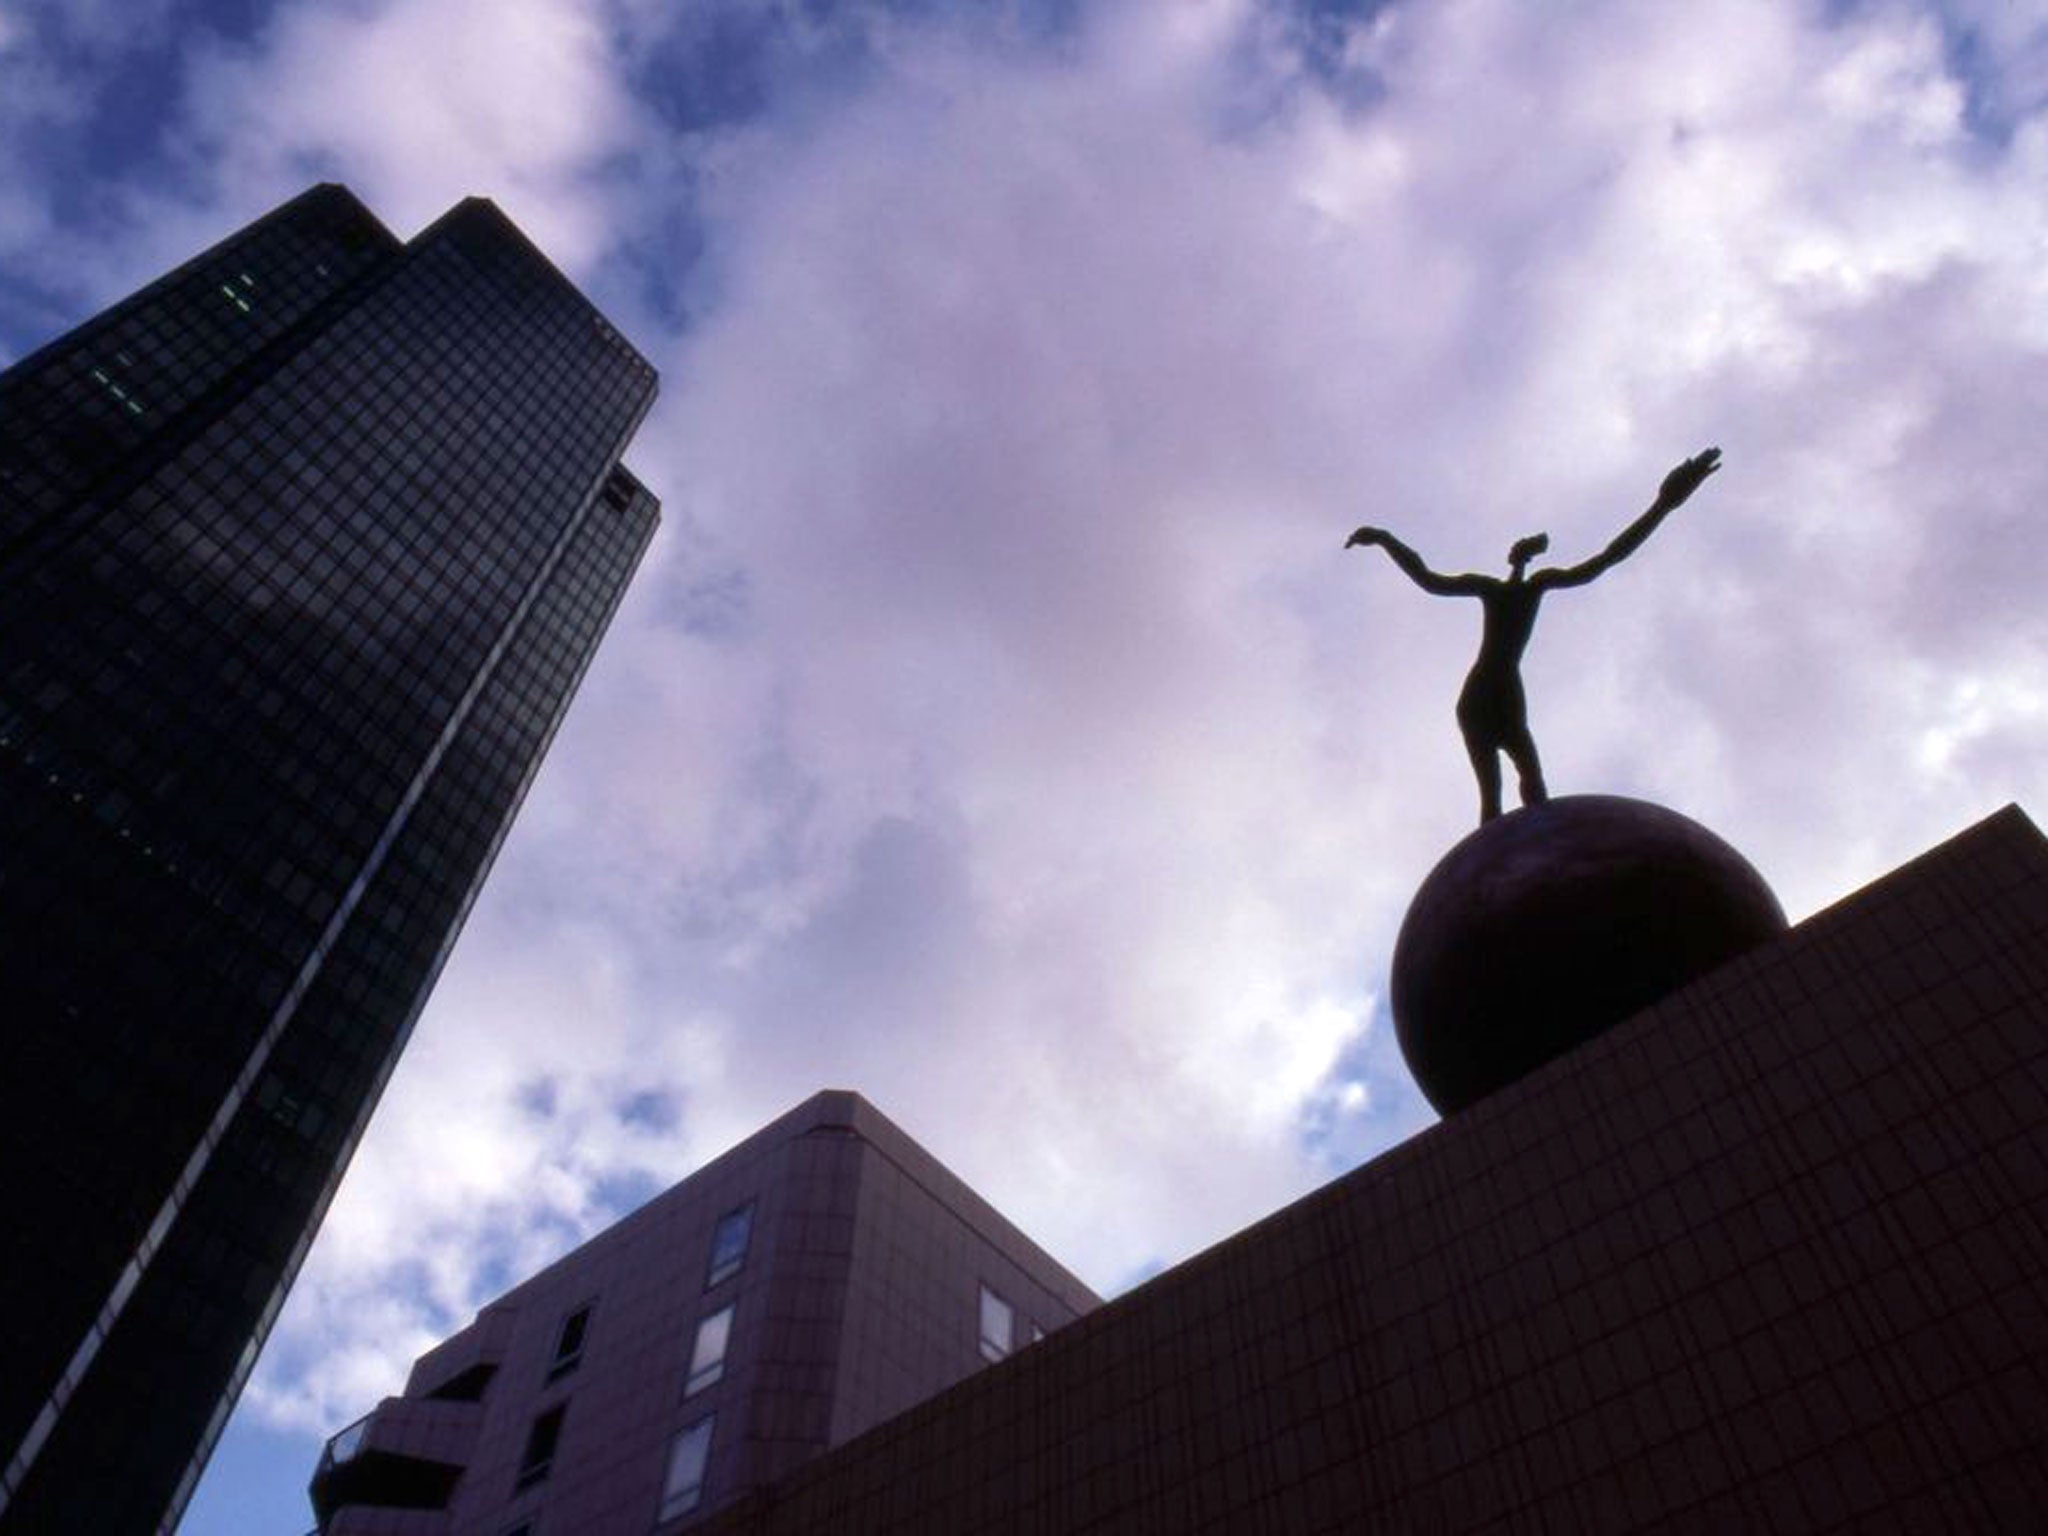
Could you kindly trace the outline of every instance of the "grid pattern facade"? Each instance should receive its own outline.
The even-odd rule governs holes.
[[[417,1362],[403,1397],[389,1400],[333,1440],[312,1488],[324,1536],[408,1530],[418,1536],[499,1536],[522,1525],[594,1535],[680,1530],[903,1408],[983,1368],[976,1318],[981,1287],[998,1284],[1045,1335],[1094,1306],[1097,1299],[874,1109],[849,1092],[820,1094],[485,1309],[474,1324]]]
[[[876,1154],[865,1159],[852,1209],[839,1220],[849,1222],[853,1240],[845,1271],[844,1325],[838,1341],[834,1400],[824,1444],[837,1445],[927,1399],[938,1388],[1031,1345],[1047,1332],[1097,1305],[1097,1297],[1033,1250],[986,1237],[1008,1225],[973,1191],[885,1122],[873,1135]],[[1004,1335],[993,1339],[985,1298],[993,1299]],[[973,1302],[972,1337],[963,1332],[962,1301]],[[763,1466],[760,1481],[775,1481],[784,1468]]]
[[[716,1536],[907,1532],[1792,1531],[2033,1532],[2048,1504],[2048,1306],[2040,1286],[2048,1236],[2048,843],[2011,809],[1574,1052],[1005,1363],[858,1438],[714,1521]]]
[[[344,190],[324,185],[293,201],[289,216],[263,220],[0,375],[0,520],[0,536],[11,544],[44,519],[62,517],[72,500],[147,472],[145,454],[175,440],[175,424],[214,391],[230,387],[263,348],[283,343],[314,309],[400,250],[400,243]]]
[[[402,247],[341,188],[316,189],[0,376],[6,604],[0,616],[0,942],[14,1020],[0,1077],[0,1272],[4,1277],[0,1524],[29,1529],[153,1530],[174,1523],[503,833],[657,520],[656,502],[617,462],[654,393],[654,373],[489,203],[471,199]]]

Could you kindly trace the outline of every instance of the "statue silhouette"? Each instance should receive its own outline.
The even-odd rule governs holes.
[[[1628,556],[1719,467],[1720,449],[1710,448],[1681,463],[1666,476],[1653,503],[1597,555],[1581,564],[1524,574],[1529,561],[1548,550],[1548,535],[1540,533],[1518,540],[1509,551],[1510,572],[1506,579],[1478,574],[1447,576],[1430,570],[1414,550],[1383,528],[1362,527],[1350,536],[1345,547],[1378,545],[1423,590],[1435,595],[1476,597],[1482,602],[1484,618],[1480,651],[1459,695],[1456,713],[1481,791],[1481,824],[1501,815],[1501,779],[1498,755],[1504,752],[1516,766],[1523,805],[1542,804],[1548,797],[1534,741],[1529,730],[1519,662],[1529,640],[1543,596],[1551,590],[1586,585]]]

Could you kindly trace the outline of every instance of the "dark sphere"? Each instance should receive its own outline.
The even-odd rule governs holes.
[[[1783,910],[1759,873],[1736,851],[1702,826],[1662,806],[1615,796],[1571,796],[1515,811],[1485,824],[1445,855],[1416,893],[1399,933],[1392,966],[1391,1001],[1399,1045],[1420,1087],[1438,1112],[1449,1115],[1601,1032],[1787,927]]]

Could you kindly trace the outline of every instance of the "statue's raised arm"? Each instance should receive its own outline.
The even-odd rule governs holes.
[[[1598,554],[1577,565],[1533,572],[1528,579],[1539,591],[1586,585],[1634,552],[1653,533],[1667,515],[1685,502],[1706,478],[1719,469],[1720,449],[1711,447],[1680,463],[1664,479],[1654,502]]]
[[[1413,549],[1391,533],[1378,527],[1366,526],[1358,529],[1347,539],[1345,548],[1381,546],[1395,563],[1417,586],[1434,595],[1479,595],[1493,579],[1475,574],[1448,576],[1431,570]]]
[[[1416,585],[1432,595],[1473,596],[1483,604],[1481,646],[1458,699],[1457,717],[1480,789],[1482,822],[1501,814],[1500,754],[1506,754],[1518,771],[1523,804],[1540,804],[1549,797],[1539,758],[1529,727],[1519,664],[1546,591],[1586,584],[1628,556],[1719,467],[1720,449],[1710,448],[1682,462],[1665,477],[1653,503],[1596,556],[1576,566],[1529,572],[1529,564],[1548,549],[1548,535],[1538,533],[1517,540],[1510,549],[1507,577],[1472,574],[1451,577],[1430,569],[1415,551],[1386,530],[1372,526],[1361,527],[1346,540],[1346,547],[1380,547]]]

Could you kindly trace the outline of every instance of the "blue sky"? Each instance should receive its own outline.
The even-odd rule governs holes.
[[[1379,993],[1406,897],[1475,811],[1451,709],[1477,623],[1342,541],[1362,521],[1396,528],[1445,569],[1498,569],[1511,539],[1543,527],[1564,560],[1597,550],[1681,457],[1718,442],[1727,467],[1623,569],[1548,608],[1525,671],[1552,787],[1659,799],[1717,828],[1804,914],[2011,799],[2040,810],[2048,740],[2040,512],[2048,497],[2048,20],[2021,3],[1510,3],[813,6],[676,0],[0,0],[0,359],[18,355],[319,178],[343,179],[403,236],[469,193],[492,195],[662,368],[664,393],[629,459],[665,502],[665,526],[413,1040],[184,1529],[301,1532],[319,1441],[398,1387],[409,1359],[500,1290],[821,1085],[858,1088],[1101,1290],[1174,1262],[1429,1121],[1394,1052]]]

